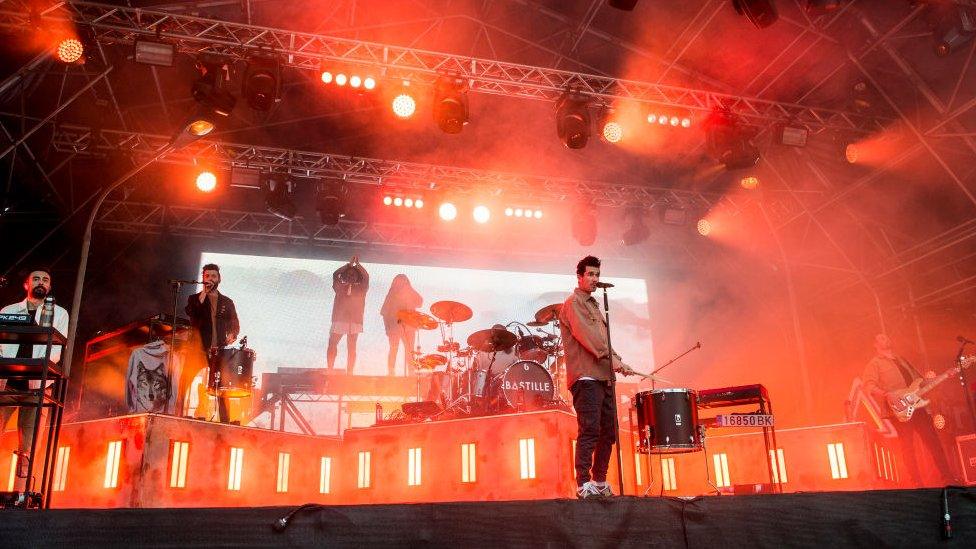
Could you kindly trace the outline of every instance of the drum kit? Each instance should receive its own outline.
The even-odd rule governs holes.
[[[464,346],[454,338],[454,325],[470,320],[474,315],[471,307],[456,301],[437,301],[430,306],[430,314],[413,310],[400,310],[396,316],[400,322],[419,331],[440,329],[441,340],[434,353],[425,353],[418,344],[411,361],[418,378],[418,399],[420,399],[419,376],[430,377],[430,386],[425,399],[437,402],[441,410],[437,415],[483,415],[526,411],[568,406],[559,396],[563,349],[560,340],[558,315],[561,304],[548,305],[537,312],[533,320],[524,324],[516,321],[475,331],[466,338]],[[537,333],[531,334],[531,328],[535,328]]]
[[[210,395],[224,397],[238,398],[250,396],[254,387],[253,369],[256,356],[255,351],[247,346],[247,336],[241,340],[240,346],[229,345],[223,348],[211,349],[208,363],[209,367],[207,391]]]

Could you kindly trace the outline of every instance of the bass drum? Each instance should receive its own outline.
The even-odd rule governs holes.
[[[703,450],[703,445],[697,412],[697,392],[691,389],[669,388],[639,392],[634,395],[639,434],[639,452],[655,454],[693,452]]]
[[[533,361],[522,360],[514,363],[503,372],[492,379],[492,400],[496,411],[501,412],[515,411],[517,412],[543,409],[552,403],[554,394],[553,380],[550,374],[542,365]]]
[[[250,348],[227,347],[210,351],[208,390],[211,394],[228,397],[244,397],[252,394],[252,376],[256,353]]]

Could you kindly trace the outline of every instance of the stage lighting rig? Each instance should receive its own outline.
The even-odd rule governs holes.
[[[204,54],[198,59],[197,67],[201,74],[193,83],[191,91],[193,97],[197,102],[210,108],[217,114],[228,117],[236,104],[236,99],[226,88],[229,77],[229,69],[225,60],[220,57],[209,54]]]
[[[315,201],[320,220],[323,225],[333,227],[338,225],[341,219],[346,216],[346,206],[345,202],[346,190],[342,184],[337,182],[324,182],[319,184]]]
[[[265,205],[268,212],[281,218],[288,221],[292,221],[295,217],[297,213],[297,207],[292,198],[292,182],[281,178],[273,177],[269,177],[267,181],[267,189],[265,199]]]
[[[175,51],[175,45],[170,43],[139,38],[134,41],[133,52],[133,58],[137,63],[150,65],[170,67],[174,65]]]
[[[843,0],[806,0],[806,4],[805,6],[807,15],[811,17],[816,17],[828,14],[840,8]]]
[[[774,0],[732,0],[733,7],[738,14],[746,16],[757,28],[763,29],[770,26],[778,20],[778,12]]]
[[[334,85],[338,87],[349,87],[349,89],[371,91],[375,89],[377,84],[376,78],[370,74],[365,69],[352,67],[344,67],[335,65],[323,60],[320,66],[320,77],[322,82],[327,85]]]
[[[715,109],[704,123],[706,135],[706,146],[708,153],[728,169],[738,169],[751,167],[756,165],[760,156],[758,148],[752,143],[753,131],[737,123],[735,115],[726,109]]]
[[[646,118],[648,123],[668,127],[678,128],[678,127],[686,129],[692,127],[692,117],[690,113],[656,106],[648,109]]]
[[[58,42],[56,46],[55,54],[58,60],[66,64],[71,64],[79,62],[83,57],[85,49],[82,41],[74,37],[63,37]]]
[[[583,149],[589,140],[591,123],[589,113],[589,102],[584,96],[576,95],[571,92],[567,92],[557,101],[555,114],[557,129],[557,135],[567,148],[574,149]]]
[[[613,109],[605,108],[601,115],[601,134],[603,139],[610,144],[616,144],[620,142],[624,135],[624,129],[622,123],[615,115]]]
[[[462,79],[451,77],[442,77],[435,83],[433,111],[433,117],[439,128],[446,133],[453,134],[458,134],[469,121],[468,117],[469,113],[468,109],[467,90]]]
[[[242,83],[242,94],[250,107],[257,111],[266,112],[270,110],[274,104],[280,101],[281,85],[281,69],[279,59],[272,55],[255,55],[248,59]]]
[[[976,34],[976,9],[971,6],[967,6],[950,3],[931,3],[929,9],[929,23],[932,28],[935,39],[935,54],[940,57],[946,57],[973,39]]]

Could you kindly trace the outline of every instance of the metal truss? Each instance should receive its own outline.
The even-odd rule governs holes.
[[[627,100],[703,113],[720,106],[735,111],[743,123],[764,126],[777,121],[803,125],[812,130],[833,129],[860,132],[869,132],[885,127],[890,120],[844,111],[687,88],[498,61],[328,36],[204,18],[175,13],[80,1],[58,2],[40,13],[41,19],[59,22],[70,21],[79,26],[90,29],[98,43],[129,45],[138,37],[175,42],[182,52],[210,51],[242,59],[252,54],[274,52],[288,65],[299,69],[317,71],[323,61],[369,66],[384,72],[386,77],[430,84],[444,74],[464,80],[473,92],[554,101],[568,90],[588,95],[599,101]],[[0,11],[0,26],[30,27],[30,17],[24,1],[7,0]]]
[[[285,174],[298,178],[336,178],[351,182],[387,186],[403,191],[445,191],[456,195],[507,196],[531,204],[586,203],[602,207],[676,207],[698,212],[709,210],[719,204],[738,209],[738,204],[723,194],[662,187],[530,175],[392,160],[374,159],[253,145],[201,140],[165,156],[164,163],[197,164],[203,161],[214,163],[226,168],[246,168]],[[119,152],[141,156],[152,155],[171,139],[167,136],[116,130],[93,130],[82,126],[56,125],[52,138],[52,146],[60,152],[71,154],[101,154]],[[767,193],[781,195],[784,200],[777,207],[785,216],[795,212],[796,202],[786,193]]]

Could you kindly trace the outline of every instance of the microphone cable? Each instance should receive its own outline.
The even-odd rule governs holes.
[[[319,510],[325,508],[326,505],[315,503],[306,503],[292,510],[272,523],[272,529],[276,532],[283,532],[290,524],[293,518],[301,512],[311,510]]]

